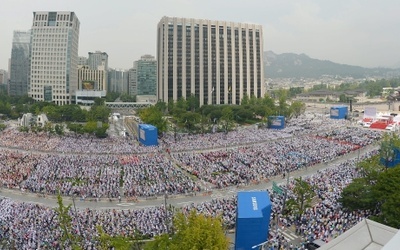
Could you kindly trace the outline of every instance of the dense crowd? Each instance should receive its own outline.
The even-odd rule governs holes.
[[[44,134],[21,133],[14,129],[8,129],[0,133],[0,146],[11,149],[0,149],[0,183],[2,187],[19,189],[25,192],[70,195],[76,195],[80,197],[113,198],[123,196],[145,197],[159,195],[203,191],[205,181],[218,188],[261,181],[280,174],[334,159],[351,151],[370,144],[380,138],[381,132],[347,127],[346,122],[339,120],[326,120],[326,116],[308,115],[295,119],[282,131],[263,129],[240,129],[227,133],[182,136],[175,142],[174,134],[165,135],[160,147],[146,148],[121,138],[97,139],[86,136],[68,136],[62,137]],[[337,202],[343,188],[358,176],[354,161],[350,160],[311,176],[306,180],[316,188],[319,201],[313,208],[307,209],[301,217],[282,216],[283,196],[270,193],[272,204],[271,225],[270,236],[270,247],[277,249],[281,247],[289,248],[287,242],[280,231],[281,227],[295,227],[298,234],[308,241],[318,238],[328,241],[342,233],[367,216],[370,211],[346,212],[341,210]],[[35,204],[21,203],[4,198],[0,200],[0,249],[4,243],[19,249],[61,249],[61,231],[55,210]],[[134,210],[130,209],[120,210],[70,210],[74,233],[82,236],[86,249],[96,249],[99,244],[97,226],[101,226],[105,232],[111,235],[133,235],[137,232],[148,237],[166,233],[166,219],[172,215],[162,206]],[[187,213],[192,209],[211,216],[221,215],[228,229],[234,227],[236,212],[236,196],[184,206],[182,210]],[[293,180],[289,184],[288,198],[292,197]],[[169,154],[165,152],[165,148],[171,149]],[[194,180],[191,175],[197,176],[199,180]]]
[[[74,133],[69,133],[64,136],[53,135],[46,132],[29,133],[19,131],[17,127],[11,126],[0,133],[0,147],[16,148],[33,151],[69,153],[92,154],[127,154],[154,153],[167,148],[172,152],[181,151],[200,150],[227,147],[258,143],[264,142],[277,139],[290,137],[296,135],[328,131],[346,126],[348,123],[344,120],[332,120],[323,115],[307,113],[303,116],[291,119],[283,130],[260,129],[254,126],[250,128],[238,128],[227,133],[212,133],[197,135],[183,134],[179,134],[176,141],[174,133],[166,133],[159,142],[159,146],[155,147],[145,147],[140,145],[131,137],[110,137],[102,139],[96,138],[91,135],[78,135]]]
[[[298,217],[282,215],[283,196],[271,193],[272,209],[270,227],[270,248],[275,249],[289,249],[289,244],[280,231],[285,227],[295,227],[297,233],[303,237],[305,242],[318,238],[327,241],[331,240],[347,230],[369,215],[370,211],[363,211],[349,212],[343,211],[337,201],[344,187],[348,185],[358,174],[354,160],[349,160],[331,168],[321,171],[304,179],[317,189],[318,202],[312,208],[308,208],[302,216]],[[74,233],[83,237],[86,249],[95,249],[99,242],[97,226],[101,226],[105,232],[113,236],[118,235],[134,235],[138,233],[150,237],[166,232],[166,218],[171,216],[171,211],[162,206],[133,210],[93,210],[89,209],[81,210],[69,210],[72,217],[72,229]],[[18,249],[52,249],[61,247],[61,231],[55,210],[35,204],[20,203],[7,199],[0,199],[0,239],[5,243],[13,245]],[[233,196],[229,198],[215,199],[197,204],[192,203],[182,208],[183,212],[187,213],[193,209],[200,213],[213,216],[221,216],[227,228],[233,228],[235,224],[236,208],[236,198]],[[292,191],[294,184],[293,179],[288,186],[288,198],[294,197]],[[304,250],[304,245],[297,247]],[[276,224],[277,218],[279,218],[278,227]]]
[[[353,128],[351,129],[340,129],[336,134],[344,137],[337,137],[334,141],[328,137],[307,135],[300,137],[293,137],[245,147],[225,149],[223,150],[197,153],[189,152],[183,152],[172,154],[180,166],[201,179],[213,184],[219,188],[232,185],[247,184],[253,181],[261,181],[280,174],[286,171],[293,171],[303,167],[329,161],[339,156],[367,145],[377,140],[381,136],[381,132],[359,129],[361,128]]]
[[[322,134],[318,136],[307,135],[273,140],[244,147],[233,147],[210,151],[195,151],[172,153],[171,157],[165,152],[123,155],[115,154],[71,154],[47,153],[32,151],[16,151],[0,149],[0,155],[2,167],[0,171],[0,185],[9,188],[18,188],[24,191],[55,195],[59,192],[63,195],[69,196],[74,195],[84,198],[88,197],[99,198],[115,198],[124,195],[128,197],[145,197],[172,194],[194,193],[203,190],[202,181],[209,183],[214,187],[221,188],[234,185],[242,185],[265,180],[288,171],[292,171],[322,162],[326,162],[360,147],[370,144],[381,136],[381,132],[353,128],[349,129],[345,128],[336,130],[333,138],[333,132]],[[190,176],[199,177],[197,181]]]

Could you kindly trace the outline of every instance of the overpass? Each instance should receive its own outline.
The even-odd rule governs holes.
[[[125,110],[134,110],[151,106],[153,104],[149,102],[105,102],[105,105],[110,108],[112,109]]]

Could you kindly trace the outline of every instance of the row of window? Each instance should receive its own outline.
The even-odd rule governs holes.
[[[33,31],[34,35],[36,36],[43,33],[44,34],[50,34],[54,33],[56,34],[60,33],[63,34],[67,34],[69,30],[69,28],[63,28],[59,27],[61,28],[50,28],[52,29],[46,28],[34,28]]]
[[[59,21],[69,21],[70,19],[70,15],[68,14],[58,14],[55,12],[51,12],[48,14],[35,14],[35,16],[34,20],[37,21],[47,21],[49,17],[49,19],[55,19],[54,17],[55,15],[53,14],[57,14],[56,16],[56,20]]]
[[[54,23],[57,24],[54,26],[63,27],[72,27],[73,25],[73,23],[71,22],[58,22]],[[34,26],[39,27],[43,27],[52,26],[54,25],[48,25],[48,21],[42,22],[35,21],[33,25]]]

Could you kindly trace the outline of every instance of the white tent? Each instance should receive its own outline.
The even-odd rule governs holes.
[[[359,223],[338,237],[317,249],[322,250],[375,250],[382,249],[385,244],[389,242],[398,231],[399,230],[376,222],[368,219],[365,219]],[[397,248],[385,248],[385,250],[400,249],[397,244]]]

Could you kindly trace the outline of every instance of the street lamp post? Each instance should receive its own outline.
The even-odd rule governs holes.
[[[260,250],[264,249],[264,247],[268,242],[268,240],[266,241],[256,245],[252,246],[252,249],[254,249],[258,247],[261,247],[258,249],[262,249]]]
[[[169,236],[169,222],[168,217],[167,202],[167,191],[165,191],[164,199],[165,213],[165,221],[167,233]]]

